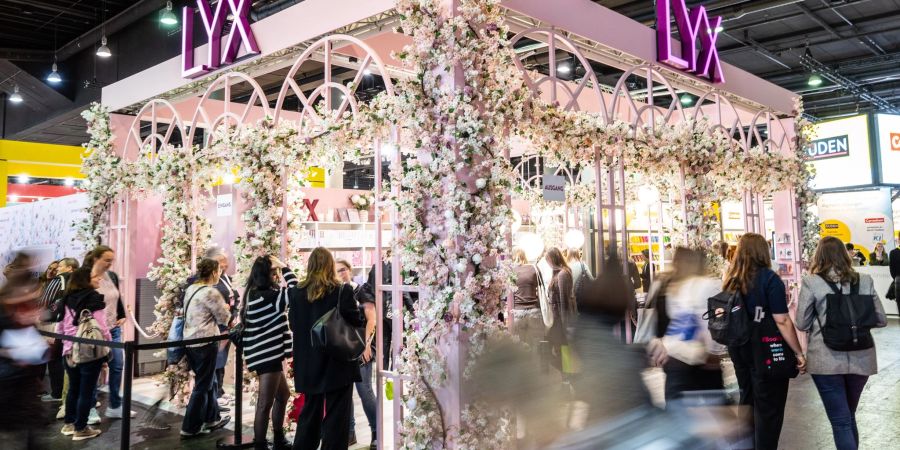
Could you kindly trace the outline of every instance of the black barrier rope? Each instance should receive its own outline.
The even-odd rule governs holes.
[[[146,350],[165,349],[173,347],[181,347],[216,342],[228,339],[229,334],[224,334],[201,338],[145,344],[135,344],[134,341],[118,342],[90,339],[38,330],[40,334],[47,337],[68,341],[120,349],[124,350],[122,410],[122,418],[120,444],[120,449],[126,450],[130,447],[132,388],[132,384],[134,373],[135,353],[140,350]],[[244,443],[242,437],[242,400],[243,362],[241,354],[242,346],[236,345],[235,370],[235,428],[232,442],[221,441],[217,444],[219,448],[244,448],[252,446],[252,442]]]

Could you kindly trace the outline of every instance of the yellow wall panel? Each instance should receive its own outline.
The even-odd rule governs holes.
[[[0,140],[0,159],[15,161],[35,162],[55,164],[81,165],[81,157],[83,152],[83,148],[79,146],[73,146],[39,143],[4,140]]]

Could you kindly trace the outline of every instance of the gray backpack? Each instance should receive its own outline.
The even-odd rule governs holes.
[[[71,358],[74,363],[79,364],[95,361],[106,357],[111,352],[109,347],[93,344],[74,342],[72,348]],[[106,340],[96,320],[88,309],[81,310],[76,337],[80,338],[104,341]]]

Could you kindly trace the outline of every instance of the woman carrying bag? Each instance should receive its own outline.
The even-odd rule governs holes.
[[[832,428],[836,449],[841,450],[854,450],[859,448],[859,435],[855,413],[868,377],[877,373],[876,350],[868,328],[886,326],[886,317],[871,276],[857,273],[852,267],[852,262],[841,241],[833,237],[826,237],[819,242],[809,268],[811,275],[804,277],[800,291],[798,311],[798,328],[809,333],[808,352],[809,364],[808,368],[822,400]],[[850,329],[851,324],[841,325],[841,310],[854,313],[863,323],[853,324],[855,331]],[[851,341],[841,346],[840,338],[842,334],[849,334],[856,342]],[[837,311],[828,311],[833,307],[837,307]]]
[[[346,450],[349,446],[348,431],[352,406],[352,390],[354,383],[360,381],[359,361],[340,355],[328,347],[322,348],[318,339],[314,340],[312,334],[322,325],[320,319],[327,318],[330,327],[341,321],[343,326],[359,328],[365,324],[350,286],[339,282],[335,272],[335,261],[327,249],[318,247],[309,256],[306,278],[296,287],[289,289],[289,320],[293,336],[293,350],[296,363],[294,373],[295,391],[306,394],[306,400],[300,415],[294,445],[294,450],[317,450],[321,444],[321,450]],[[360,355],[364,349],[364,343],[360,337],[358,349]]]
[[[761,450],[777,448],[784,417],[784,409],[788,393],[789,379],[806,370],[806,359],[802,353],[793,323],[788,313],[785,284],[771,268],[771,257],[768,244],[764,236],[754,233],[745,233],[740,239],[732,262],[726,274],[723,289],[729,292],[740,292],[744,301],[746,320],[751,321],[752,336],[745,344],[728,347],[740,389],[740,404],[751,406],[753,410],[754,449]]]

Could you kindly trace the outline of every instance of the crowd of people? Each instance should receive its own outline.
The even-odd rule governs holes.
[[[808,373],[817,388],[833,430],[835,446],[840,450],[860,447],[855,413],[868,377],[877,374],[875,344],[867,329],[886,326],[885,314],[871,277],[856,271],[861,253],[831,236],[820,241],[799,290],[794,318],[789,314],[787,286],[772,268],[772,247],[763,236],[747,232],[735,246],[718,245],[712,250],[672,248],[670,269],[661,274],[645,252],[645,265],[640,271],[632,261],[621,262],[608,248],[600,276],[594,276],[580,249],[548,248],[539,261],[529,261],[521,249],[513,249],[516,283],[512,312],[513,334],[558,371],[562,382],[575,387],[585,384],[584,368],[575,367],[573,352],[588,329],[583,318],[593,315],[624,343],[624,330],[636,323],[634,342],[646,346],[646,363],[664,371],[666,408],[672,409],[695,393],[724,392],[723,360],[731,361],[740,391],[741,418],[752,428],[752,448],[775,449],[778,445],[791,378]],[[365,282],[354,281],[350,262],[335,259],[327,249],[317,248],[310,254],[303,279],[273,254],[255,258],[244,288],[236,288],[227,274],[229,258],[218,246],[207,250],[184,285],[177,312],[183,322],[183,340],[222,336],[230,331],[258,385],[253,428],[256,449],[345,449],[356,442],[353,408],[354,386],[372,432],[372,449],[376,440],[376,401],[373,386],[376,329],[385,334],[385,348],[391,348],[389,318],[377,324],[374,267]],[[124,359],[122,349],[71,340],[46,338],[28,330],[37,329],[74,337],[121,343],[127,315],[118,275],[111,270],[117,254],[102,244],[80,258],[62,258],[35,277],[33,256],[20,252],[4,270],[6,281],[0,288],[0,332],[4,332],[0,358],[0,415],[15,414],[15,420],[0,419],[0,431],[23,431],[40,422],[40,402],[60,402],[57,418],[63,422],[61,433],[77,442],[100,436],[98,386],[105,381],[109,392],[103,416],[109,421],[135,412],[123,410],[120,392]],[[180,433],[186,440],[227,426],[232,398],[224,389],[230,340],[188,345],[183,354],[194,377]],[[721,292],[737,293],[752,325],[751,338],[737,344],[724,344],[713,338],[706,323],[713,314],[708,300]],[[340,357],[315,342],[317,329],[333,315],[357,331],[362,343],[353,358]],[[854,328],[854,346],[835,344],[835,299],[870,310],[871,321],[862,328],[860,345]],[[293,443],[285,435],[284,424],[291,383],[305,398]],[[868,264],[891,265],[892,277],[900,274],[900,248],[888,253],[877,244]],[[761,343],[779,342],[775,364],[760,364]],[[712,252],[726,258],[728,266],[723,274],[712,274],[707,256]],[[597,301],[613,291],[624,293],[612,306]],[[646,292],[645,308],[638,321],[636,291]],[[291,381],[285,374],[285,362],[296,360]],[[382,264],[383,283],[390,283],[391,266]],[[591,366],[589,355],[581,349],[581,365]],[[415,299],[404,294],[403,303],[410,310]],[[802,347],[798,330],[806,333],[808,344]],[[44,376],[49,379],[49,391],[42,394]],[[385,368],[393,362],[384,354]]]

